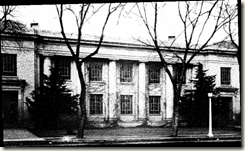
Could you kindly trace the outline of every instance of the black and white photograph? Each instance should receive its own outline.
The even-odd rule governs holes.
[[[178,1],[89,3],[59,4],[0,5],[0,39],[1,43],[2,107],[3,148],[37,147],[134,147],[233,147],[242,148],[242,131],[241,74],[241,0],[220,0],[204,1]]]

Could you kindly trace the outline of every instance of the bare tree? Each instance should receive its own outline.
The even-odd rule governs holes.
[[[3,46],[7,44],[6,41],[2,40],[4,39],[3,33],[11,34],[16,37],[17,37],[26,32],[26,26],[22,23],[14,19],[14,13],[16,9],[16,6],[11,6],[7,5],[5,6],[1,6],[0,11],[0,33],[1,49],[4,50],[4,48]],[[15,37],[14,42],[16,42],[18,46],[22,47],[23,45],[23,41],[20,39],[16,38]]]
[[[240,67],[241,63],[241,51],[239,47],[238,38],[239,38],[238,25],[238,3],[234,4],[230,4],[229,2],[230,2],[229,0],[225,3],[225,7],[224,12],[225,12],[223,17],[226,18],[228,18],[228,22],[223,28],[224,30],[227,34],[226,38],[224,40],[230,39],[230,40],[233,45],[237,50],[237,57],[239,65]]]
[[[171,43],[167,45],[164,41],[159,38],[160,33],[158,31],[158,20],[161,16],[160,15],[160,9],[165,8],[162,6],[158,6],[161,4],[156,2],[151,4],[154,14],[153,22],[149,22],[150,18],[149,16],[153,14],[148,13],[149,11],[149,7],[147,8],[145,3],[137,3],[138,15],[146,28],[145,28],[151,40],[144,40],[136,39],[145,45],[153,47],[156,52],[157,52],[164,69],[171,81],[173,88],[173,108],[172,129],[171,136],[178,136],[179,106],[179,102],[181,95],[183,80],[185,74],[188,66],[194,58],[208,46],[211,40],[220,28],[221,28],[228,22],[228,18],[223,18],[223,9],[224,1],[216,1],[206,1],[208,2],[201,1],[189,2],[191,1],[183,2],[178,2],[178,13],[182,24],[183,30],[178,37]],[[176,77],[169,67],[169,63],[166,55],[170,50],[176,61],[180,66],[179,77]],[[177,38],[182,35],[184,35],[184,47],[179,47],[175,44]],[[208,27],[207,23],[213,23],[212,27]],[[209,32],[207,37],[207,33],[204,34],[202,33],[207,32],[207,27]],[[177,50],[182,50],[183,53],[178,53]],[[202,37],[202,44],[200,41]]]
[[[13,12],[16,10],[16,6],[11,6],[7,5],[5,6],[1,6],[0,15],[1,13],[0,24],[0,33],[6,32],[15,33],[22,33],[26,31],[26,26],[20,22],[18,21],[13,20],[14,14],[13,16]]]
[[[60,5],[60,7],[56,5],[57,13],[58,13],[59,21],[61,29],[61,33],[76,65],[81,87],[79,102],[81,113],[80,111],[79,119],[78,132],[77,137],[79,138],[83,138],[84,136],[84,129],[86,122],[87,118],[86,107],[86,102],[85,98],[86,94],[86,85],[82,69],[82,65],[92,57],[97,54],[100,48],[103,41],[105,28],[112,13],[116,11],[120,6],[121,8],[121,4],[116,4],[116,6],[113,6],[113,4],[103,4],[97,9],[95,9],[94,5],[89,3],[84,4],[86,3],[80,5],[79,15],[76,15],[76,12],[70,7],[69,6],[64,8],[63,4]],[[83,28],[87,20],[88,21],[94,15],[99,12],[100,8],[104,7],[108,5],[108,10],[101,32],[97,47],[94,51],[85,57],[83,59],[80,55],[81,51],[82,51],[81,46],[81,40],[83,32]],[[63,15],[65,10],[67,10],[71,12],[75,15],[77,27],[77,38],[76,47],[77,48],[73,49],[66,35],[63,22]],[[89,15],[89,11],[93,11],[91,15]]]

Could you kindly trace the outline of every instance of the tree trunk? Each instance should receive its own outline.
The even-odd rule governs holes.
[[[171,136],[175,137],[178,136],[178,132],[179,116],[179,102],[181,94],[182,87],[183,75],[185,72],[184,66],[181,72],[181,75],[178,83],[173,82],[172,85],[173,83],[174,95],[173,106],[173,110],[172,127]]]
[[[80,114],[78,118],[79,122],[78,120],[78,129],[77,138],[84,138],[84,131],[86,123],[86,105],[85,101],[86,101],[85,97],[86,95],[86,91],[83,89],[81,92],[79,102],[80,100],[80,110],[81,110]]]
[[[80,100],[79,98],[80,110],[80,115],[78,117],[78,129],[77,138],[84,138],[84,131],[86,123],[87,114],[86,113],[86,86],[83,75],[81,67],[82,65],[82,63],[81,63],[77,61],[76,60],[76,64],[79,78],[81,87]]]
[[[178,135],[178,129],[179,113],[179,104],[180,92],[179,94],[178,90],[174,90],[174,98],[173,102],[174,100],[173,111],[172,125],[171,136],[172,136],[174,137]]]

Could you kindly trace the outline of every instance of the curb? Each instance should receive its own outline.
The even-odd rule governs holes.
[[[235,144],[235,147],[241,147],[241,137],[231,137],[221,138],[211,137],[213,138],[205,137],[202,138],[198,137],[184,137],[180,138],[175,137],[173,138],[167,137],[137,138],[126,138],[122,139],[122,138],[117,139],[109,138],[105,139],[99,138],[95,139],[89,138],[80,139],[71,137],[70,139],[66,139],[66,140],[59,138],[47,138],[44,140],[28,140],[8,141],[4,141],[4,146],[9,147],[23,147],[27,146],[32,147],[30,146],[36,147],[40,146],[44,147],[57,146],[98,146],[102,145],[104,146],[108,146],[133,145],[152,145],[156,144],[164,146],[179,147],[178,145],[183,146],[187,146],[185,145],[191,146],[197,144],[206,147],[211,144],[218,144],[221,146],[225,146],[230,147],[230,144]]]

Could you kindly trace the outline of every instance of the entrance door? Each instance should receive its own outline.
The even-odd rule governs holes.
[[[213,126],[216,127],[223,127],[231,125],[232,113],[232,98],[230,97],[221,97],[216,100],[213,100],[212,103],[213,119]]]
[[[4,128],[8,127],[12,127],[17,125],[18,121],[18,91],[2,91],[2,114],[3,124]]]

